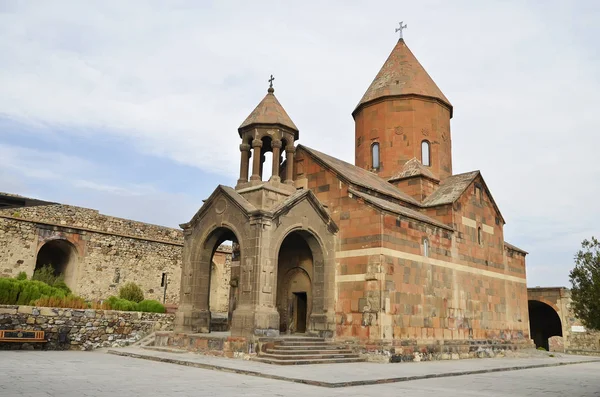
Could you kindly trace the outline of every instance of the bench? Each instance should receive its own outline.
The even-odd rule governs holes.
[[[45,338],[45,331],[14,330],[0,330],[0,342],[4,342],[29,343],[44,343],[48,341]]]

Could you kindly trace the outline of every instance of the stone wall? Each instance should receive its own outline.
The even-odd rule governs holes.
[[[149,333],[160,330],[171,330],[174,314],[110,311],[106,310],[55,308],[24,306],[12,306],[0,305],[0,330],[44,330],[47,343],[20,344],[16,343],[0,343],[0,349],[12,349],[22,347],[34,347],[52,350],[90,350],[103,347],[113,347],[124,346],[137,342]],[[64,335],[66,339],[61,340]]]
[[[337,235],[335,292],[336,338],[363,341],[383,341],[392,346],[399,340],[417,340],[414,348],[419,350],[437,341],[453,342],[494,340],[511,344],[528,345],[529,336],[525,260],[524,253],[507,259],[503,236],[503,222],[480,176],[475,178],[454,204],[433,208],[427,213],[433,220],[427,221],[398,210],[393,201],[384,209],[370,204],[359,195],[349,191],[349,186],[334,173],[320,164],[301,148],[294,157],[303,166],[296,169],[297,179],[306,178],[305,184],[330,211],[332,219],[340,227]],[[429,247],[428,253],[423,252],[425,238]],[[479,191],[473,186],[479,184]]]
[[[120,235],[183,245],[183,236],[181,230],[101,214],[98,210],[60,204],[53,204],[0,210],[0,216],[33,221],[50,225],[67,226],[81,230],[101,232],[116,235]]]
[[[569,289],[562,287],[554,287],[544,288],[545,287],[528,288],[528,300],[541,302],[549,306],[556,311],[560,319],[562,332],[562,336],[554,336],[549,339],[550,350],[553,351],[589,355],[600,355],[600,331],[596,331],[588,329],[584,326],[581,320],[576,317],[572,311],[571,304],[571,293]]]
[[[64,267],[65,283],[76,293],[87,299],[104,299],[111,295],[116,295],[123,284],[132,281],[142,286],[146,298],[162,301],[165,296],[161,283],[164,272],[167,277],[166,304],[175,305],[179,303],[181,271],[181,256],[183,237],[181,230],[103,215],[96,210],[59,204],[54,204],[0,210],[0,277],[15,277],[23,270],[30,278],[39,262],[40,253],[53,250],[64,257]]]

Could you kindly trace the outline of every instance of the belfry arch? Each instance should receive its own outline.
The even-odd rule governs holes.
[[[541,347],[549,351],[549,343],[548,339],[553,336],[563,336],[561,319],[556,310],[551,306],[541,301],[535,300],[529,300],[528,303],[530,327],[530,334],[537,348]]]
[[[46,242],[42,245],[37,254],[35,270],[41,269],[44,265],[50,265],[54,270],[55,276],[63,276],[65,284],[74,290],[76,286],[76,275],[77,271],[78,255],[76,247],[68,241],[63,239],[55,239]]]

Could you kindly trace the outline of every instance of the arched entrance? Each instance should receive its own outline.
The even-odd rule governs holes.
[[[289,334],[294,333],[307,333],[310,329],[310,320],[313,309],[315,266],[314,261],[322,257],[320,246],[314,237],[306,231],[294,231],[287,235],[281,244],[278,256],[276,305],[280,316],[280,332]]]
[[[543,302],[535,300],[528,300],[530,328],[531,336],[537,348],[542,347],[547,350],[549,350],[549,344],[548,339],[553,336],[563,336],[562,331],[562,326],[560,318],[556,310],[549,305]]]
[[[239,247],[237,237],[229,228],[219,227],[209,234],[202,246],[199,264],[202,270],[201,283],[201,290],[206,294],[202,300],[206,299],[210,313],[210,331],[228,331],[230,328],[232,312],[237,306],[238,297],[237,282],[231,282],[239,279]]]
[[[59,239],[46,242],[40,249],[37,254],[35,271],[46,265],[50,265],[54,270],[54,274],[57,276],[63,276],[65,284],[74,291],[76,285],[77,251],[74,245],[65,240]]]

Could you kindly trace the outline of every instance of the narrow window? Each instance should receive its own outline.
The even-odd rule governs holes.
[[[478,244],[482,245],[482,230],[480,226],[478,229]]]
[[[481,187],[477,185],[475,185],[475,192],[476,198],[479,202],[481,205],[483,202],[483,196]]]
[[[425,166],[429,166],[431,165],[430,158],[430,144],[428,141],[424,140],[423,142],[422,140],[422,164]]]
[[[375,169],[379,169],[380,165],[380,158],[379,143],[374,143],[372,146],[372,168]]]
[[[423,253],[425,257],[428,257],[429,255],[429,244],[428,239],[424,239],[423,242]]]

